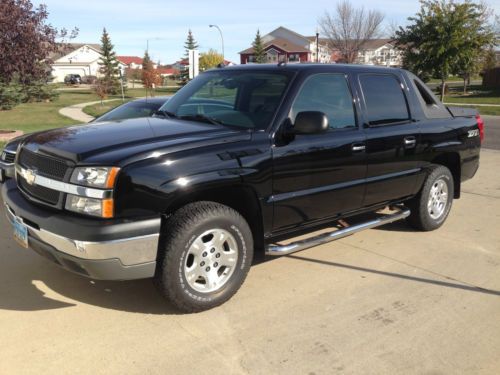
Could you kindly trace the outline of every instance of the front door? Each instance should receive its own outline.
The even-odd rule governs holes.
[[[274,205],[274,220],[273,227],[275,231],[289,230],[306,223],[313,223],[361,207],[365,188],[366,166],[364,148],[365,134],[357,125],[355,106],[347,78],[344,74],[322,73],[311,75],[305,79],[292,105],[289,117],[292,125],[297,114],[303,111],[321,111],[327,115],[329,122],[329,129],[326,133],[314,135],[298,135],[284,144],[277,144],[273,149],[273,195],[271,199]]]

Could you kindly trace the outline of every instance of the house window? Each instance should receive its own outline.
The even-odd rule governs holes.
[[[293,54],[289,54],[288,59],[291,62],[296,62],[300,61],[300,55],[297,53]],[[315,54],[312,55],[315,56]]]

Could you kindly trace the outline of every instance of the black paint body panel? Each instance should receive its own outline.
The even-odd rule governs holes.
[[[479,166],[480,138],[468,138],[468,130],[477,129],[477,120],[472,116],[430,120],[426,118],[414,93],[407,83],[404,70],[348,65],[321,65],[291,64],[287,66],[242,66],[223,69],[265,69],[293,71],[294,76],[284,100],[279,107],[270,128],[262,131],[241,130],[211,124],[156,118],[145,118],[59,129],[36,134],[23,140],[25,148],[54,153],[77,165],[119,166],[121,170],[115,190],[116,215],[118,219],[128,220],[156,217],[170,212],[177,202],[192,194],[208,191],[223,191],[235,188],[250,191],[255,200],[255,207],[261,217],[264,236],[268,238],[297,230],[392,202],[401,202],[414,196],[419,192],[430,164],[445,158],[458,158],[461,181],[472,177]],[[302,83],[310,75],[327,72],[344,73],[349,82],[356,110],[357,128],[330,132],[325,134],[288,136],[284,131],[292,102]],[[407,123],[368,128],[364,115],[364,102],[357,75],[369,72],[397,75],[401,79],[412,118]],[[405,137],[414,137],[417,143],[412,147],[405,147]],[[364,144],[367,150],[354,153],[352,144]]]

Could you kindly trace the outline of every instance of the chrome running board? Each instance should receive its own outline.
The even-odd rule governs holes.
[[[353,234],[360,231],[391,223],[405,218],[410,215],[410,210],[404,209],[399,212],[392,214],[382,215],[378,218],[331,232],[325,233],[309,238],[288,244],[284,245],[274,244],[267,245],[266,250],[265,249],[266,255],[277,256],[285,255],[327,243]]]

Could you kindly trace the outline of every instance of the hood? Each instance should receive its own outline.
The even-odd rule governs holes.
[[[176,151],[189,148],[200,147],[200,143],[212,143],[235,141],[242,137],[246,139],[250,137],[249,132],[242,130],[235,130],[216,125],[173,119],[149,118],[138,118],[119,121],[95,123],[51,130],[31,135],[26,140],[25,147],[33,151],[39,151],[71,160],[76,163],[103,164],[114,164],[142,153],[168,148],[175,148]]]

